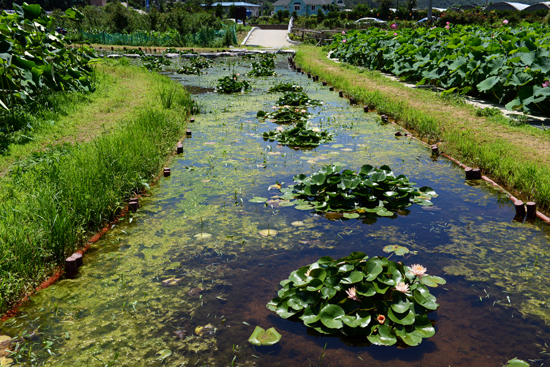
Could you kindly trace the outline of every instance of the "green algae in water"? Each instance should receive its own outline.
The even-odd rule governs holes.
[[[327,338],[318,344],[291,323],[275,323],[264,304],[275,295],[275,286],[292,270],[325,255],[336,257],[362,250],[371,256],[384,255],[384,246],[402,246],[418,254],[405,253],[406,262],[428,264],[428,273],[448,278],[453,274],[484,286],[491,297],[475,301],[507,312],[512,308],[548,319],[548,230],[535,225],[510,222],[514,212],[508,203],[498,207],[499,193],[486,185],[471,187],[464,183],[463,172],[444,160],[432,159],[429,150],[408,139],[394,139],[392,127],[377,124],[377,117],[347,106],[340,98],[306,79],[279,69],[281,77],[253,79],[253,91],[244,95],[200,94],[196,96],[206,113],[197,116],[193,138],[185,141],[184,154],[173,159],[171,177],[155,185],[137,213],[130,214],[91,249],[76,279],[66,279],[35,295],[22,309],[22,316],[0,325],[0,333],[13,336],[40,327],[42,336],[34,350],[43,350],[42,342],[56,337],[52,353],[38,352],[46,365],[99,365],[95,357],[108,362],[118,353],[117,366],[161,365],[159,351],[171,350],[163,365],[229,365],[236,354],[239,365],[273,365],[285,362],[284,354],[293,355],[300,366],[318,358],[326,341],[336,350],[345,346]],[[280,205],[276,188],[268,189],[277,182],[292,182],[292,175],[314,171],[336,159],[349,167],[387,164],[421,186],[428,185],[439,193],[435,209],[409,208],[393,218],[340,218],[332,221],[306,210]],[[326,102],[323,106],[310,108],[313,124],[334,134],[335,142],[310,151],[298,151],[264,141],[258,136],[276,125],[256,119],[256,111],[270,109],[279,96],[264,91],[282,80],[296,83],[297,78],[311,97]],[[254,351],[246,341],[258,324],[267,329],[274,326],[284,335],[278,356]],[[356,347],[339,356],[340,365],[355,365],[359,355],[366,363],[397,366],[407,365],[393,358],[386,363],[377,358],[372,346],[368,353]],[[454,355],[436,335],[434,342],[439,350],[418,349],[440,365],[472,365],[472,359],[448,360]],[[181,77],[182,83],[211,91],[218,79],[230,72],[211,69],[207,75]],[[479,336],[474,340],[463,332],[460,344],[470,344],[470,353],[500,355],[499,348]],[[443,307],[436,312],[452,322],[462,315],[448,314],[451,292],[437,295]],[[538,354],[535,341],[511,343],[510,352]],[[196,328],[211,324],[216,330],[212,333],[197,335]],[[245,63],[231,67],[242,75],[248,70]],[[260,230],[278,231],[276,236],[261,237]],[[274,200],[271,204],[248,202],[254,198]],[[182,279],[172,286],[162,286],[167,279]],[[486,319],[485,324],[496,325],[501,321]],[[394,350],[397,357],[410,351]],[[300,351],[289,353],[295,344]],[[450,291],[458,284],[448,283]]]

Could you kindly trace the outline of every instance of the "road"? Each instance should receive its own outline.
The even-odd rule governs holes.
[[[287,30],[267,30],[255,29],[252,33],[246,43],[246,45],[254,45],[273,48],[280,48],[294,46],[286,41],[287,34]]]

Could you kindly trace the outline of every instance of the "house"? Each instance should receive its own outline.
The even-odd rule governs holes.
[[[262,7],[259,5],[243,2],[217,2],[212,4],[211,5],[212,8],[216,8],[219,3],[226,12],[227,12],[230,7],[233,6],[238,7],[242,7],[246,8],[247,12],[247,17],[251,16],[255,17],[259,16],[259,9]],[[205,7],[207,5],[205,4],[201,4],[201,6]]]
[[[295,11],[300,16],[317,14],[319,8],[326,14],[329,10],[323,9],[323,5],[335,4],[341,9],[345,7],[343,0],[279,0],[273,3],[275,14],[279,11],[283,11],[287,10],[291,13]]]

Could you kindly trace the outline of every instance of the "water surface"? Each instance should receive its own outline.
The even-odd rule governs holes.
[[[429,149],[406,137],[395,138],[393,125],[381,125],[376,114],[367,114],[306,77],[289,71],[282,57],[278,60],[278,77],[252,79],[254,90],[243,95],[220,95],[212,92],[218,78],[233,72],[246,74],[248,61],[218,60],[217,67],[204,76],[172,76],[192,91],[205,113],[197,116],[192,137],[184,142],[184,152],[169,163],[173,174],[152,187],[137,213],[128,215],[91,248],[76,279],[66,279],[35,295],[21,310],[20,315],[0,325],[0,334],[14,335],[39,329],[33,350],[20,365],[77,366],[103,366],[116,357],[116,366],[254,366],[500,366],[513,357],[536,360],[535,365],[549,363],[546,347],[549,337],[549,234],[547,226],[538,222],[513,222],[514,210],[505,195],[484,182],[464,181],[464,171],[444,158],[432,157]],[[321,336],[301,324],[279,318],[265,307],[292,270],[318,260],[322,256],[343,257],[354,251],[387,256],[382,250],[388,243],[405,246],[415,253],[391,259],[423,264],[430,274],[445,277],[447,285],[432,290],[441,308],[428,316],[436,322],[436,335],[413,348],[367,346],[366,340]],[[248,202],[255,196],[275,198],[279,191],[267,189],[276,182],[290,184],[294,175],[319,169],[322,165],[337,162],[354,170],[365,164],[391,166],[396,174],[404,174],[420,186],[431,186],[438,194],[433,208],[409,207],[407,213],[393,218],[332,221],[311,212]],[[322,107],[310,108],[315,126],[332,131],[336,141],[307,152],[292,149],[262,140],[261,133],[275,128],[276,124],[255,119],[258,109],[270,110],[280,94],[267,94],[266,89],[281,81],[292,81],[305,87],[310,96],[326,102]],[[256,326],[275,327],[284,338],[274,347],[253,347],[246,341]],[[194,329],[210,324],[216,329],[214,335],[197,336]],[[279,232],[275,237],[262,237],[258,231],[269,228]],[[176,286],[162,286],[162,282],[170,278],[183,279]],[[290,224],[302,220],[303,227]]]

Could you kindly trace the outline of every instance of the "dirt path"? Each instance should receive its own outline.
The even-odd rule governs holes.
[[[259,46],[266,47],[280,48],[294,46],[286,40],[287,34],[287,30],[267,30],[255,29],[251,34],[249,38],[246,43],[246,45],[255,45]]]

